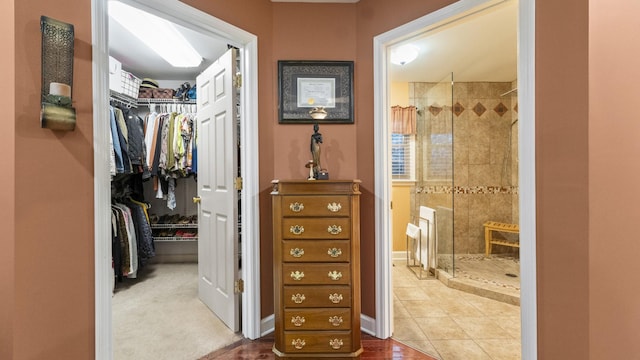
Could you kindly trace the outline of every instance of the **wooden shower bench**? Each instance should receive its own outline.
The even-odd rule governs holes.
[[[485,256],[489,256],[491,254],[492,244],[514,247],[519,248],[519,241],[511,241],[503,239],[497,239],[493,237],[493,232],[502,232],[515,233],[519,234],[519,224],[513,224],[503,223],[491,221],[488,221],[483,224],[485,231]]]

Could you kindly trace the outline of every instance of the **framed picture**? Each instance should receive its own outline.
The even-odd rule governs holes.
[[[280,124],[298,124],[319,123],[350,124],[354,123],[353,110],[353,61],[291,61],[279,60],[278,64],[279,120]],[[314,120],[310,115],[311,109],[323,107],[327,114],[324,119]]]

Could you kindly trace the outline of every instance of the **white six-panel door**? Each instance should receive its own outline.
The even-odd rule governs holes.
[[[235,50],[231,49],[196,78],[197,83],[198,165],[199,226],[198,255],[199,297],[232,331],[239,331],[240,326],[239,295],[235,293],[234,285],[239,273],[237,226],[238,213],[237,194],[234,184],[237,172],[237,160],[236,91],[233,85]]]

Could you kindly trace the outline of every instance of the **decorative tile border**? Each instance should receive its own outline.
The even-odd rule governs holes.
[[[445,186],[416,186],[415,191],[416,194],[466,194],[518,194],[518,186]]]
[[[442,110],[447,110],[449,106],[440,106],[435,103],[427,107],[427,109],[433,116],[437,116]],[[483,115],[488,109],[479,101],[471,110],[479,117]],[[509,111],[509,108],[500,101],[499,104],[493,109],[495,113],[502,117],[504,115]],[[460,102],[455,102],[457,103],[453,105],[452,109],[455,115],[458,117],[466,110]],[[513,111],[518,112],[518,103],[513,107]]]

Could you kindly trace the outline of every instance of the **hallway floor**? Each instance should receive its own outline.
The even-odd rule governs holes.
[[[438,279],[419,280],[406,266],[406,261],[394,261],[393,274],[394,304],[394,339],[442,360],[516,360],[521,358],[520,331],[520,307],[448,287]],[[500,280],[495,280],[488,267],[498,266],[501,271],[506,270],[493,262],[472,261],[472,266],[461,267],[468,273],[459,272],[459,280],[472,281],[483,284],[490,289],[496,287],[508,289]],[[468,272],[473,268],[479,268],[485,272]],[[508,264],[507,271],[514,271],[512,266]],[[482,285],[474,286],[482,291]],[[512,292],[516,289],[510,289],[506,292]],[[509,282],[515,287],[515,283]]]

